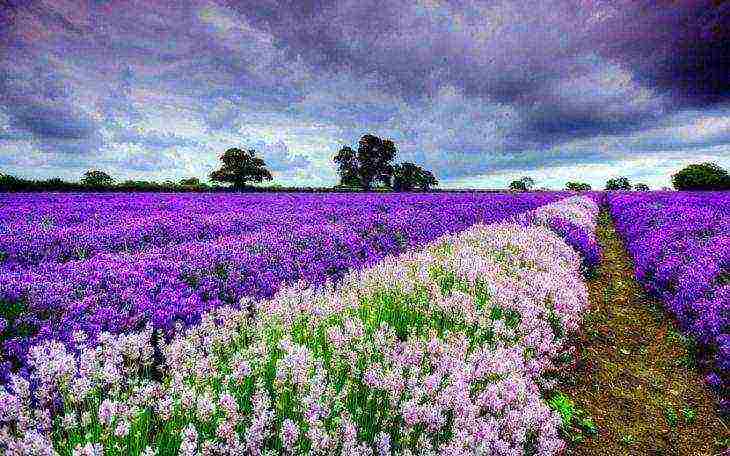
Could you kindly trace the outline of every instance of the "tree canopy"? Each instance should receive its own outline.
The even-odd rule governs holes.
[[[191,177],[180,180],[179,185],[184,186],[198,187],[202,185],[198,177]]]
[[[396,147],[392,140],[385,140],[373,135],[367,134],[362,136],[359,142],[357,153],[358,173],[362,185],[367,191],[371,188],[374,182],[379,182],[387,186],[391,186],[391,180],[393,171],[392,160],[394,160],[397,153]]]
[[[610,191],[621,190],[632,190],[631,184],[628,178],[622,176],[620,177],[612,178],[607,181],[605,189]]]
[[[427,190],[434,186],[438,185],[438,181],[431,172],[409,162],[404,162],[393,166],[393,188],[397,191],[409,191],[418,188],[422,190]]]
[[[359,174],[359,166],[356,153],[353,149],[348,146],[343,146],[334,157],[335,162],[338,166],[338,172],[340,176],[340,185],[348,187],[359,187],[361,184]]]
[[[99,170],[88,170],[84,175],[81,181],[82,184],[87,186],[94,187],[106,187],[110,186],[114,184],[114,179],[110,175],[103,171]]]
[[[368,134],[364,134],[359,141],[357,152],[348,146],[342,147],[334,157],[340,179],[340,185],[346,187],[358,187],[369,191],[376,182],[388,187],[392,187],[399,191],[407,191],[416,188],[426,190],[439,184],[432,172],[424,169],[414,163],[406,162],[399,164],[391,164],[397,154],[396,146],[393,141]]]
[[[725,190],[730,189],[730,176],[727,171],[715,163],[709,162],[698,164],[691,164],[678,172],[672,176],[672,183],[677,190]]]
[[[248,183],[252,182],[259,183],[265,180],[272,180],[272,176],[267,168],[263,159],[256,157],[256,151],[252,149],[244,150],[237,148],[232,148],[227,150],[220,158],[223,163],[222,167],[210,174],[210,179],[215,182],[228,183],[233,184],[234,189],[240,189],[245,188]]]
[[[535,183],[533,178],[528,177],[523,177],[518,180],[511,181],[509,188],[514,191],[527,191],[534,187]]]
[[[650,190],[649,186],[643,183],[638,183],[633,186],[633,190],[636,191],[641,191],[643,192],[648,191]]]

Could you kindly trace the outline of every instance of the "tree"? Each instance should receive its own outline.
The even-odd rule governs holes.
[[[410,162],[404,162],[393,166],[393,188],[397,191],[409,191],[415,188],[419,188],[423,190],[427,190],[432,186],[438,185],[438,181],[432,173]]]
[[[699,164],[691,164],[678,172],[672,176],[672,183],[677,190],[725,190],[730,189],[730,177],[727,171],[711,161]]]
[[[584,191],[590,191],[592,188],[590,184],[579,182],[567,182],[565,188],[569,191],[575,191],[579,192]]]
[[[515,180],[511,182],[509,186],[510,190],[517,191],[526,191],[527,189],[523,181],[521,180]]]
[[[512,181],[509,186],[510,190],[517,191],[526,191],[532,188],[535,183],[533,179],[529,177],[522,177],[521,179]]]
[[[91,187],[108,187],[113,185],[114,179],[108,174],[103,171],[99,170],[88,170],[84,175],[81,181],[83,185]]]
[[[365,190],[371,189],[373,182],[380,182],[390,187],[393,170],[391,162],[395,157],[397,153],[395,145],[391,140],[384,140],[374,135],[366,134],[361,137],[356,155],[358,168],[358,174],[361,184]]]
[[[356,154],[354,150],[348,146],[343,146],[334,157],[335,162],[338,166],[338,172],[340,176],[340,185],[351,187],[359,187],[361,183],[359,177],[359,166]]]
[[[628,178],[622,176],[615,178],[609,179],[606,184],[606,190],[631,190],[631,184]]]
[[[634,185],[633,188],[634,191],[638,191],[645,192],[650,190],[649,186],[643,183],[638,183]]]
[[[256,151],[252,149],[246,151],[236,148],[227,149],[220,158],[223,163],[222,167],[210,174],[210,179],[215,182],[228,183],[233,184],[234,189],[244,189],[249,182],[254,182],[259,183],[265,180],[272,180],[273,178],[266,166],[264,160],[255,156]]]
[[[435,176],[431,171],[427,170],[423,170],[423,171],[418,182],[418,187],[423,190],[428,190],[432,187],[438,186],[439,182]]]
[[[180,180],[179,185],[184,186],[197,187],[201,186],[201,184],[200,180],[196,177],[190,177],[192,178],[188,178]]]

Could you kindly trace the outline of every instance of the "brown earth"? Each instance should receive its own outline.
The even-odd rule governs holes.
[[[588,281],[591,307],[585,319],[582,332],[577,341],[577,367],[563,383],[562,390],[573,402],[580,416],[591,417],[597,428],[597,433],[587,432],[585,426],[574,426],[566,436],[571,441],[567,455],[603,455],[730,456],[730,432],[727,425],[717,413],[714,400],[696,365],[691,342],[680,334],[670,316],[663,310],[660,302],[648,296],[634,278],[632,262],[606,210],[600,216],[598,236],[604,252],[603,262],[594,277]]]

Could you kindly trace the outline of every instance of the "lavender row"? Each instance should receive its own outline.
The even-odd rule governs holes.
[[[0,268],[15,269],[33,266],[46,262],[60,262],[86,259],[101,253],[135,253],[154,247],[175,244],[193,240],[206,241],[229,235],[245,233],[266,228],[274,224],[300,225],[312,220],[328,219],[334,222],[349,223],[356,219],[368,218],[378,214],[413,207],[420,209],[436,209],[442,204],[474,206],[482,201],[470,195],[433,195],[427,199],[406,195],[392,195],[375,197],[371,195],[321,195],[301,194],[230,196],[223,198],[219,195],[182,195],[182,202],[170,201],[170,195],[155,195],[141,194],[140,209],[135,213],[114,213],[114,224],[109,217],[103,227],[89,222],[63,226],[48,226],[38,223],[17,227],[5,234],[0,234]],[[69,205],[87,207],[79,200],[90,199],[94,204],[101,195],[67,197]],[[48,212],[47,201],[43,199],[37,204],[36,211],[40,214]],[[513,199],[505,194],[491,198],[496,204]],[[489,214],[485,220],[492,221],[499,214]],[[552,200],[555,196],[547,195],[543,200]],[[118,208],[124,204],[115,204],[111,207]],[[62,214],[68,211],[58,210]]]
[[[338,201],[317,199],[307,195],[271,195],[267,197],[256,195],[207,195],[185,194],[180,195],[146,194],[131,195],[87,194],[40,195],[34,200],[32,195],[13,195],[4,212],[12,212],[22,207],[23,218],[28,218],[28,222],[12,222],[7,219],[4,231],[0,230],[0,264],[7,269],[16,266],[28,266],[50,261],[64,261],[86,259],[98,253],[137,252],[147,248],[193,240],[214,239],[223,235],[250,231],[256,227],[271,223],[278,217],[288,218],[309,216],[314,209],[335,212],[334,205]],[[353,201],[355,209],[366,210],[362,202]]]
[[[502,195],[423,195],[403,198],[405,208],[397,209],[398,196],[382,197],[371,195],[362,199],[379,210],[358,218],[351,216],[340,219],[311,205],[307,224],[276,224],[245,235],[226,236],[207,242],[189,242],[133,254],[99,254],[85,261],[42,264],[33,269],[0,272],[0,302],[6,319],[0,321],[4,341],[5,372],[12,366],[22,368],[27,361],[28,347],[43,339],[56,338],[70,343],[74,331],[84,331],[92,341],[103,331],[118,333],[133,330],[151,322],[155,328],[170,330],[178,320],[187,325],[196,323],[202,313],[223,305],[236,305],[244,296],[256,300],[271,297],[282,285],[299,281],[318,286],[330,281],[337,281],[347,270],[371,265],[384,257],[426,243],[444,234],[461,231],[476,223],[489,223],[534,208],[560,197],[554,194],[516,196]],[[343,215],[348,213],[347,206],[341,206]]]
[[[121,224],[134,220],[142,220],[149,216],[173,215],[182,214],[190,216],[207,216],[221,212],[250,212],[268,208],[273,212],[284,213],[292,212],[301,206],[319,205],[325,208],[319,195],[286,193],[268,194],[173,194],[151,193],[103,193],[99,194],[87,193],[9,193],[0,195],[0,234],[5,233],[34,235],[36,233],[49,233],[56,229],[68,228],[85,224],[89,229]],[[334,202],[349,195],[330,195],[327,201]],[[353,202],[357,204],[357,198],[352,198]]]
[[[721,400],[725,407],[729,406],[727,393],[730,388],[730,193],[690,193],[686,192],[656,193],[646,194],[623,194],[610,196],[610,205],[618,230],[625,239],[636,268],[636,275],[649,291],[663,300],[668,310],[676,316],[682,328],[699,343],[704,358],[712,362],[711,370],[707,377],[708,382],[721,392]]]
[[[594,193],[580,197],[575,197],[556,203],[547,205],[536,210],[517,215],[514,219],[518,223],[530,225],[540,225],[550,229],[560,236],[563,240],[580,254],[582,259],[582,269],[585,275],[595,271],[602,259],[602,250],[596,236],[597,221],[600,209],[599,205],[603,202],[604,194]],[[565,205],[564,202],[571,202]]]
[[[102,193],[98,194],[90,193],[7,193],[0,195],[0,232],[21,232],[72,226],[82,224],[101,226],[120,222],[131,217],[138,217],[150,213],[212,213],[218,210],[232,210],[238,205],[235,198],[226,198],[227,195],[213,195],[207,199],[195,194]],[[237,205],[231,207],[231,202]]]
[[[349,272],[337,286],[315,289],[299,283],[255,304],[255,312],[223,306],[204,315],[200,324],[179,332],[169,341],[155,341],[151,327],[126,335],[103,335],[98,346],[82,330],[74,333],[77,351],[55,341],[46,341],[31,350],[28,381],[16,376],[0,393],[0,420],[7,431],[0,434],[0,448],[11,454],[37,453],[161,455],[228,454],[470,455],[477,454],[558,456],[566,448],[559,435],[561,417],[547,406],[544,397],[569,348],[567,336],[578,328],[587,303],[587,292],[580,273],[581,257],[553,232],[543,227],[505,223],[475,226],[462,233],[442,237],[422,250],[387,258],[372,267]],[[574,213],[590,212],[591,205],[571,210],[578,201],[572,199],[547,208],[549,216],[568,217],[559,207]],[[153,354],[159,348],[163,360],[156,369]]]

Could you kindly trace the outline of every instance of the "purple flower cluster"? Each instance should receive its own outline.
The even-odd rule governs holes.
[[[559,435],[560,417],[544,400],[544,393],[554,386],[554,373],[566,365],[560,360],[570,351],[568,334],[577,329],[589,301],[577,252],[546,227],[511,223],[474,226],[457,234],[448,234],[420,249],[385,258],[371,267],[350,271],[337,283],[315,288],[302,282],[281,288],[275,296],[255,302],[255,313],[225,305],[202,314],[199,324],[182,329],[155,347],[152,326],[116,336],[104,331],[93,344],[82,330],[73,334],[78,343],[76,351],[53,339],[32,346],[28,357],[29,379],[14,375],[0,391],[0,450],[10,455],[37,454],[127,454],[238,455],[301,454],[384,456],[446,455],[557,456],[566,448]],[[535,210],[535,220],[586,214],[591,205],[572,198]],[[158,379],[150,374],[156,347],[164,358]]]
[[[610,196],[609,201],[612,214],[634,260],[637,277],[650,292],[663,299],[667,307],[677,318],[682,328],[697,341],[706,360],[715,361],[707,380],[720,391],[722,406],[728,408],[728,390],[730,386],[730,192],[654,192],[645,194],[618,194]]]
[[[41,340],[58,339],[74,347],[73,332],[82,330],[93,343],[102,331],[118,333],[140,328],[150,321],[154,327],[169,330],[179,321],[187,325],[196,323],[204,312],[226,304],[236,306],[244,296],[256,300],[270,297],[284,284],[301,281],[318,286],[341,278],[347,270],[373,264],[382,258],[425,243],[445,234],[461,231],[477,223],[491,223],[559,199],[562,193],[517,195],[497,194],[356,194],[160,195],[6,195],[1,198],[13,208],[22,208],[20,216],[4,208],[0,216],[4,227],[0,240],[0,308],[2,313],[3,367],[0,376],[5,377],[10,369],[25,366],[29,347]]]
[[[602,256],[602,251],[596,236],[596,225],[602,194],[598,193],[593,193],[585,197],[578,197],[570,198],[572,204],[567,206],[559,203],[544,206],[537,210],[518,215],[514,218],[518,223],[533,225],[537,224],[548,228],[553,231],[581,255],[583,271],[587,273],[594,270],[600,263]]]

